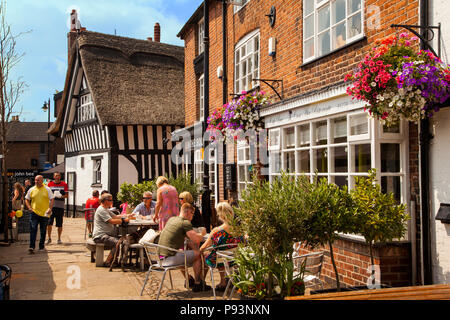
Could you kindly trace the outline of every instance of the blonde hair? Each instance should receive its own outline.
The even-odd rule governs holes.
[[[159,176],[156,181],[156,185],[158,188],[162,186],[162,185],[166,183],[168,184],[168,180],[167,178],[163,176]]]
[[[179,193],[179,198],[183,198],[187,203],[193,204],[193,198],[189,191],[185,191],[180,194]]]
[[[181,207],[180,213],[181,213],[184,217],[187,212],[187,211],[191,211],[193,214],[195,210],[194,208],[191,204],[187,203],[184,203]]]
[[[228,202],[221,202],[216,205],[216,209],[218,217],[224,222],[230,223],[233,218],[234,214],[234,213],[232,208]]]

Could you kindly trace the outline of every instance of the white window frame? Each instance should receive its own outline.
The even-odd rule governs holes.
[[[199,121],[204,121],[204,101],[205,93],[204,78],[204,74],[202,74],[199,78],[198,82],[199,84]]]
[[[240,197],[242,192],[249,184],[253,184],[251,177],[250,168],[252,165],[250,148],[249,144],[245,141],[238,141],[237,150],[237,178],[238,196]],[[242,167],[244,168],[245,176],[241,182],[241,178],[240,168]]]
[[[258,86],[259,86],[259,81],[253,81],[253,79],[258,79],[260,74],[261,47],[260,42],[260,34],[259,29],[257,29],[247,35],[236,44],[234,52],[234,87],[235,93],[240,93],[243,91],[248,91]],[[251,69],[249,66],[249,61],[251,61]],[[255,49],[255,44],[257,44],[257,49]],[[258,63],[254,64],[257,59]]]
[[[383,133],[381,125],[377,119],[367,118],[369,131],[366,135],[350,136],[350,120],[352,116],[364,113],[363,110],[356,112],[343,113],[287,125],[271,130],[272,131],[280,130],[281,149],[274,148],[270,150],[269,157],[269,177],[270,181],[279,176],[280,172],[274,172],[273,164],[273,160],[274,153],[280,153],[280,169],[286,171],[287,166],[286,159],[286,154],[293,152],[295,159],[295,172],[289,172],[293,176],[305,175],[313,179],[315,175],[316,165],[315,150],[322,149],[326,149],[327,153],[327,172],[318,173],[318,177],[326,177],[329,182],[334,182],[334,178],[340,176],[345,176],[347,179],[347,184],[350,189],[354,187],[354,177],[359,176],[368,176],[367,172],[358,172],[354,168],[355,164],[354,153],[354,146],[364,144],[370,144],[370,168],[377,168],[377,183],[381,184],[381,177],[399,176],[401,180],[400,201],[405,204],[408,198],[409,192],[408,154],[407,125],[403,120],[400,125],[400,133]],[[381,172],[381,144],[392,143],[400,145],[400,172]],[[331,138],[334,137],[333,120],[345,116],[347,119],[347,142],[331,143]],[[347,154],[347,172],[336,172],[334,168],[334,150],[338,147],[345,147]],[[314,130],[315,130],[315,124],[323,121],[327,121],[327,143],[323,145],[316,145]],[[303,147],[300,146],[299,131],[301,125],[309,124],[310,131],[309,138],[309,146]],[[295,127],[295,148],[285,148],[285,129]],[[300,152],[309,150],[309,172],[300,173]]]
[[[198,149],[194,151],[194,180],[198,182],[199,186],[203,184],[203,164],[202,149]],[[200,168],[202,169],[197,169]]]
[[[234,5],[234,11],[233,9],[234,14],[236,13],[246,6],[250,1],[251,0],[243,0],[243,2],[244,2],[242,6],[236,5]]]
[[[102,160],[100,159],[94,159],[93,162],[93,184],[97,185],[100,184],[101,184],[101,170]]]
[[[90,93],[80,96],[77,106],[76,111],[76,123],[90,120],[95,119],[95,112],[94,105],[92,99],[92,97]]]
[[[198,55],[199,55],[204,52],[204,42],[205,28],[204,19],[202,18],[198,24]]]
[[[303,44],[303,64],[314,60],[338,50],[346,45],[353,43],[363,38],[365,34],[365,30],[364,25],[365,21],[364,10],[365,0],[361,0],[361,9],[349,14],[349,0],[345,0],[346,6],[345,25],[346,39],[344,44],[333,49],[333,28],[339,25],[343,22],[342,20],[333,24],[332,19],[333,15],[332,10],[332,3],[337,0],[323,0],[319,2],[314,1],[314,8],[312,13],[305,15],[305,11],[303,11]],[[329,27],[319,33],[322,34],[329,31],[330,39],[330,51],[320,55],[318,54],[319,34],[318,30],[319,26],[318,12],[327,6],[329,6],[330,10],[330,18]],[[349,20],[360,13],[361,15],[361,33],[349,38]],[[307,18],[312,16],[314,16],[314,28],[313,35],[308,38],[305,38],[305,33],[306,29],[305,24]],[[306,48],[305,43],[314,38],[314,54],[310,57],[306,57]],[[304,9],[304,2],[309,0],[302,0],[302,4]]]

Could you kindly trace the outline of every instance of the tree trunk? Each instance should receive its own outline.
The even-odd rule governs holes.
[[[336,278],[337,292],[340,292],[340,285],[339,276],[336,265],[334,258],[333,247],[332,248],[332,244],[329,240],[330,255]]]
[[[372,285],[376,284],[375,283],[375,275],[374,277],[375,271],[373,267],[374,265],[373,251],[372,242],[370,242],[369,245],[369,249],[371,261],[371,271],[372,281]]]
[[[2,153],[4,156],[2,159],[2,185],[3,189],[2,196],[2,218],[4,225],[4,241],[7,242],[9,241],[8,231],[9,231],[8,207],[8,180],[6,166],[6,161],[4,149],[6,148],[3,145],[4,142],[2,142]]]

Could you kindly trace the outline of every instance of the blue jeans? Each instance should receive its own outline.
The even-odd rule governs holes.
[[[38,225],[40,229],[40,234],[39,249],[43,249],[45,244],[45,240],[47,227],[49,218],[40,216],[33,212],[31,212],[30,219],[30,245],[29,247],[34,249],[37,235]]]

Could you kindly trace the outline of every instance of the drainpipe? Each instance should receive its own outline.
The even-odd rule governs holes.
[[[204,65],[204,119],[202,124],[203,128],[202,132],[205,133],[206,131],[207,123],[206,121],[209,116],[209,0],[205,0],[204,3]],[[209,164],[203,161],[203,190],[209,190]],[[207,142],[202,141],[202,145],[204,146],[204,151],[206,148]]]
[[[223,76],[222,80],[223,88],[223,104],[227,104],[227,83],[228,85],[227,76],[227,30],[226,25],[227,9],[227,5],[226,0],[222,0],[222,27],[223,33],[222,37],[223,37],[222,51],[223,63],[222,62],[223,68]],[[224,194],[224,200],[228,200],[228,195],[225,189],[225,165],[227,162],[227,150],[225,145],[223,149],[223,157],[224,161],[223,166],[223,174],[224,180],[223,178]]]
[[[420,195],[421,199],[420,203],[421,207],[421,217],[422,223],[421,227],[422,237],[422,247],[423,263],[422,267],[424,278],[424,285],[428,285],[432,284],[432,271],[431,248],[430,210],[429,195],[429,161],[430,139],[431,137],[429,132],[430,128],[430,120],[427,118],[420,121],[419,133],[420,145]],[[429,26],[429,11],[428,0],[420,0],[420,26]],[[427,34],[427,29],[421,29],[422,35],[426,40]],[[426,49],[426,45],[422,39],[420,45],[421,49]]]

